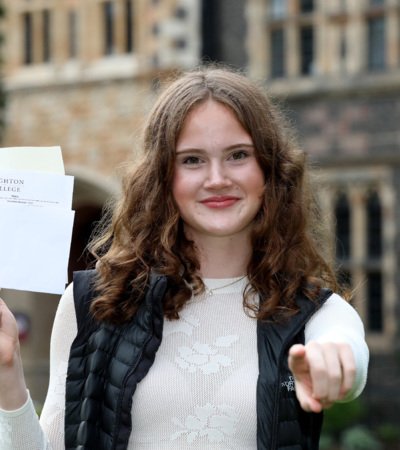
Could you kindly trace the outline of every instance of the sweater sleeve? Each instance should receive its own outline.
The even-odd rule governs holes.
[[[20,409],[13,411],[0,411],[0,449],[5,450],[24,450],[28,449],[43,450],[64,450],[64,420],[65,386],[70,346],[77,333],[77,329],[72,284],[66,290],[59,303],[54,322],[50,345],[50,374],[48,390],[44,406],[39,420],[30,397]]]
[[[353,387],[344,401],[349,401],[354,399],[361,393],[364,388],[366,383],[369,359],[369,351],[365,339],[364,326],[357,312],[350,304],[337,294],[332,294],[325,303],[310,319],[305,328],[305,342],[315,341],[322,342],[346,342],[351,346],[355,360],[356,368],[356,377]]]

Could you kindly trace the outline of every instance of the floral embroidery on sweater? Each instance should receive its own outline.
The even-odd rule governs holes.
[[[204,374],[208,374],[217,373],[221,368],[230,366],[232,363],[232,359],[221,352],[221,348],[228,348],[240,338],[236,335],[226,336],[218,337],[211,345],[198,343],[199,342],[194,343],[192,347],[182,346],[178,348],[179,354],[175,359],[175,361],[179,367],[191,373],[193,373],[199,370]]]
[[[176,417],[172,418],[172,422],[181,429],[171,436],[171,440],[175,440],[185,436],[187,444],[194,443],[197,439],[204,438],[210,443],[219,443],[224,441],[226,437],[234,435],[235,431],[235,427],[238,421],[238,416],[234,409],[226,405],[212,405],[208,403],[204,406],[195,408],[193,415],[189,415],[182,421]]]

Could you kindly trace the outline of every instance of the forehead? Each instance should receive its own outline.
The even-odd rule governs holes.
[[[196,106],[189,112],[184,122],[178,138],[177,146],[186,145],[195,146],[211,143],[222,145],[232,145],[239,142],[251,144],[252,140],[250,135],[244,128],[233,111],[228,107],[214,100],[208,100]]]

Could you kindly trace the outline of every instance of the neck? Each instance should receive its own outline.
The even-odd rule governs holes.
[[[200,239],[196,239],[195,243],[199,253],[200,265],[200,271],[203,278],[231,278],[246,275],[248,262],[251,256],[251,250],[248,238],[244,239],[233,239],[229,237],[220,238],[218,237],[207,237]]]

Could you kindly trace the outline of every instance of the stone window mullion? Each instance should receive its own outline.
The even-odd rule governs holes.
[[[400,49],[398,43],[400,40],[400,13],[396,4],[392,4],[386,11],[386,24],[387,22],[385,40],[386,38],[386,50],[387,48],[386,60],[387,66],[392,69],[396,68],[400,66]],[[398,45],[393,45],[394,42]]]
[[[300,63],[299,40],[299,35],[300,31],[293,21],[287,23],[286,34],[286,58],[285,65],[286,63],[288,77],[291,78],[299,76],[300,72]]]
[[[383,280],[383,308],[385,320],[385,330],[390,336],[394,336],[397,330],[396,311],[398,300],[398,295],[396,291],[396,277],[397,257],[394,244],[396,236],[395,214],[396,202],[396,196],[390,185],[386,184],[382,184],[379,189],[379,195],[381,200],[382,216],[382,251],[381,268]]]
[[[352,284],[355,289],[354,302],[362,317],[365,319],[367,315],[367,306],[365,301],[367,293],[365,282],[366,280],[365,266],[364,264],[366,256],[366,240],[365,225],[366,221],[365,204],[365,193],[362,186],[354,186],[349,189],[349,200],[352,212],[351,219],[351,262]]]
[[[328,257],[330,261],[335,261],[335,219],[333,211],[334,211],[335,199],[335,193],[333,189],[328,187],[321,189],[318,193],[318,204],[321,216],[327,235],[331,237],[330,241],[326,249]]]

